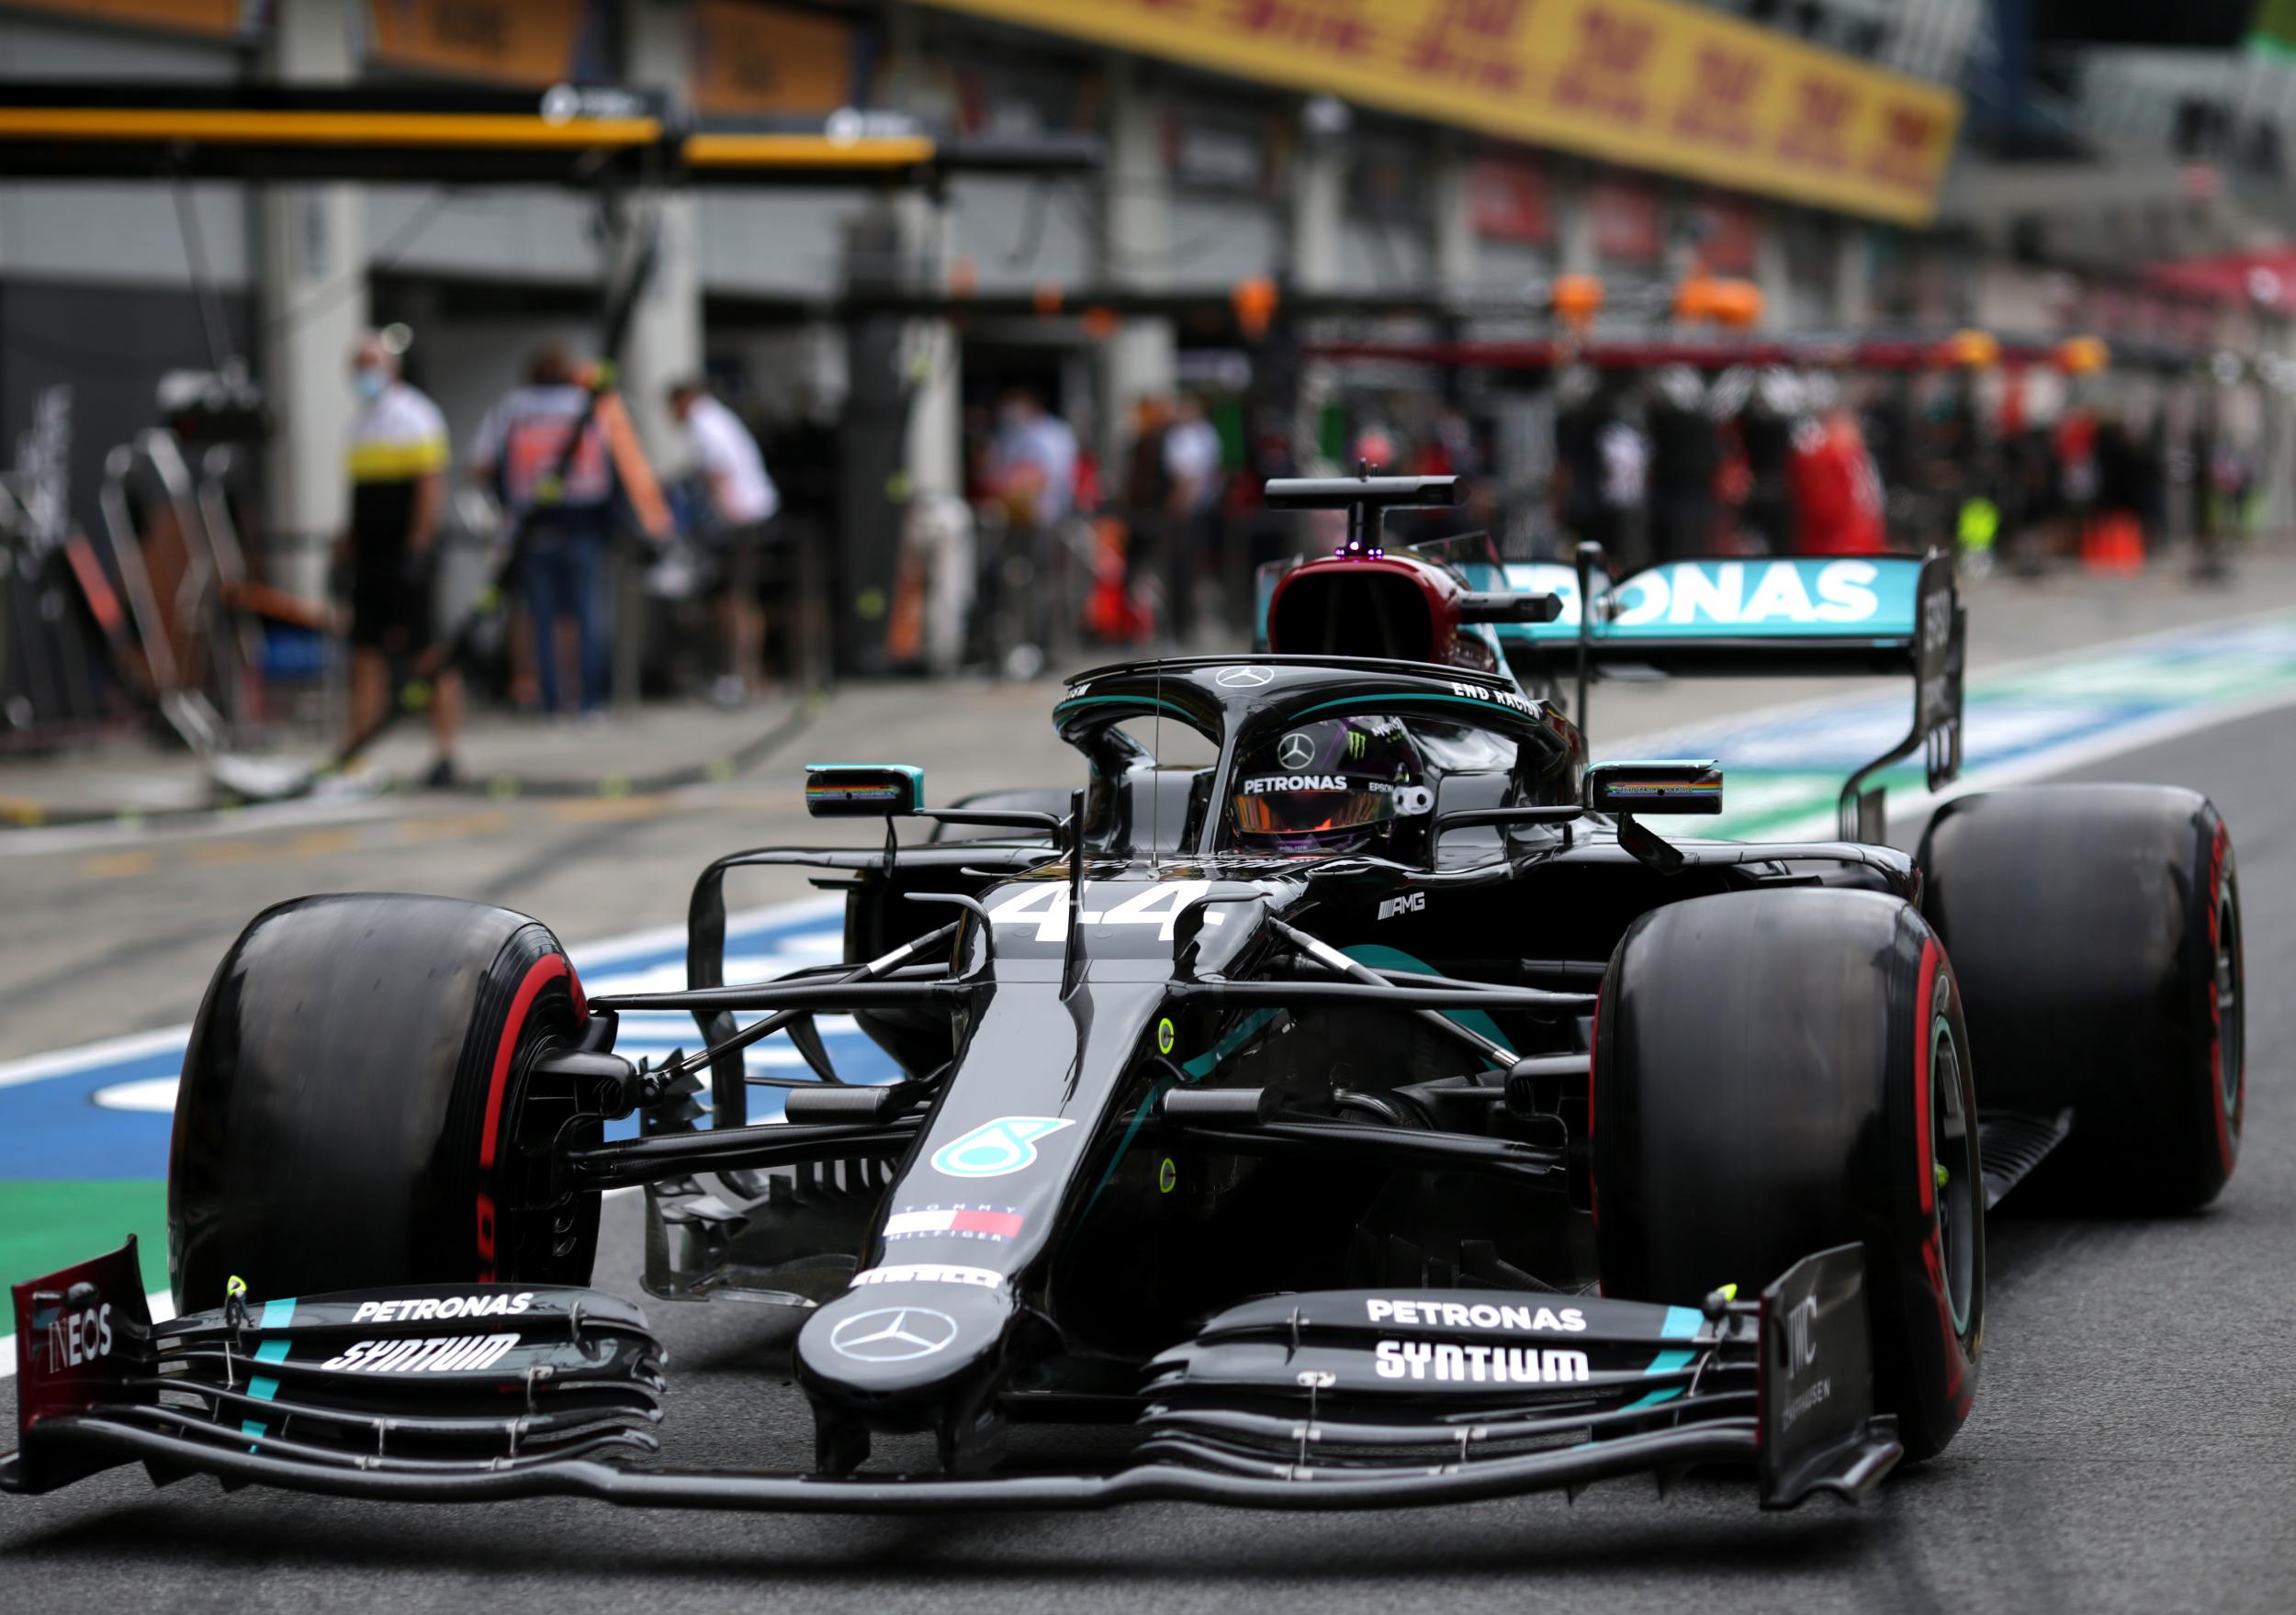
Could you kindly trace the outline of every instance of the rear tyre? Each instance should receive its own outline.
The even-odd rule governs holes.
[[[1598,1258],[1605,1294],[1691,1306],[1727,1282],[1750,1294],[1809,1252],[1856,1240],[1864,1246],[1877,1409],[1896,1414],[1907,1455],[1919,1460],[1942,1451],[1966,1418],[1975,1395],[1983,1331],[1985,1260],[1975,1091],[1958,989],[1941,946],[1918,913],[1895,896],[1803,888],[1720,894],[1671,904],[1638,918],[1613,954],[1600,1006],[1593,1067],[1593,1152]]]
[[[586,1283],[596,1248],[599,1196],[586,1194],[551,1203],[546,1148],[577,1112],[574,1101],[527,1081],[536,1053],[577,1039],[586,1011],[581,988],[559,944],[544,925],[508,910],[426,896],[350,894],[307,898],[271,908],[252,921],[219,965],[195,1024],[175,1109],[168,1196],[173,1294],[184,1311],[218,1307],[234,1273],[259,1297],[456,1280]],[[576,1141],[596,1138],[599,1122],[576,1124]]]
[[[1917,857],[1924,876],[1923,911],[1949,948],[1965,988],[1971,1034],[1986,1057],[1988,1106],[2049,1117],[2071,1106],[2074,1130],[2011,1196],[2009,1205],[2081,1211],[2189,1210],[2215,1198],[2236,1165],[2245,1105],[2244,990],[2239,891],[2233,849],[2220,813],[2205,797],[2186,790],[2136,784],[2036,787],[1969,795],[1946,803],[1930,821]]]

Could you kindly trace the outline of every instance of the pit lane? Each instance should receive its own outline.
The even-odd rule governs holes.
[[[1582,1494],[1370,1516],[1260,1516],[1163,1504],[1098,1517],[857,1520],[627,1512],[557,1501],[455,1509],[379,1507],[251,1490],[228,1498],[206,1479],[155,1492],[133,1471],[0,1507],[0,1583],[16,1609],[208,1607],[298,1611],[373,1602],[404,1609],[593,1610],[770,1608],[1026,1611],[1084,1608],[1174,1611],[1312,1600],[1320,1609],[2284,1609],[2296,1566],[2296,1391],[2286,1371],[2296,1296],[2296,1139],[2290,1096],[2295,1012],[2282,988],[2296,962],[2296,713],[2283,709],[2232,721],[2061,775],[2184,783],[2213,794],[2234,828],[2247,905],[2251,1063],[2244,1161],[2225,1197],[2205,1215],[2165,1221],[1994,1221],[1986,1374],[1972,1423],[1944,1458],[1896,1478],[1865,1511],[1815,1503],[1790,1516],[1759,1516],[1745,1484],[1697,1477],[1658,1497],[1649,1481],[1615,1482]],[[680,1463],[800,1466],[810,1457],[810,1424],[774,1348],[790,1324],[766,1308],[649,1307],[673,1356],[666,1454]],[[600,1284],[636,1294],[638,1203],[609,1202]],[[0,1418],[14,1419],[14,1384],[0,1385]]]

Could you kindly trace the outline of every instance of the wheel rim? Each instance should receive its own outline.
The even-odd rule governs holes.
[[[2214,985],[2220,1099],[2228,1126],[2238,1123],[2245,1052],[2242,967],[2237,899],[2228,880],[2218,892]]]
[[[536,1082],[534,1069],[542,1057],[567,1045],[567,1038],[546,1032],[533,1038],[519,1053],[509,1093],[507,1139],[498,1180],[500,1273],[503,1278],[560,1283],[587,1283],[588,1267],[583,1259],[595,1210],[580,1194],[552,1195],[549,1159],[559,1142],[591,1146],[602,1140],[602,1121],[586,1110],[572,1083]]]
[[[1934,1190],[1934,1229],[1943,1267],[1942,1279],[1955,1334],[1965,1335],[1970,1324],[1981,1213],[1976,1193],[1979,1182],[1973,1126],[1963,1103],[1962,1056],[1948,1016],[1941,1013],[1933,1016],[1930,1048],[1930,1131]]]

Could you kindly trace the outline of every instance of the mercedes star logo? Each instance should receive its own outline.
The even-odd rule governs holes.
[[[927,1307],[907,1307],[873,1309],[854,1314],[841,1320],[831,1331],[830,1343],[838,1352],[855,1361],[883,1363],[910,1361],[934,1354],[953,1343],[959,1329],[955,1319],[942,1312]]]
[[[1286,768],[1296,771],[1305,768],[1314,757],[1314,746],[1311,738],[1303,733],[1294,732],[1286,735],[1279,744],[1277,756],[1280,765]]]
[[[1216,682],[1225,688],[1255,688],[1266,684],[1274,676],[1272,668],[1256,666],[1232,666],[1221,669],[1216,676]]]

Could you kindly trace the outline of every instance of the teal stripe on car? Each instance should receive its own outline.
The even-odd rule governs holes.
[[[1252,1012],[1243,1016],[1209,1050],[1181,1064],[1180,1069],[1190,1082],[1199,1081],[1216,1069],[1220,1062],[1237,1050],[1261,1029],[1275,1020],[1280,1012],[1272,1008]]]
[[[1176,703],[1157,698],[1131,696],[1107,695],[1073,697],[1057,703],[1052,710],[1053,722],[1057,724],[1063,713],[1070,708],[1113,702],[1141,707],[1153,706],[1171,712],[1193,723],[1193,716],[1187,709]]]
[[[1109,1161],[1086,1203],[1084,1215],[1087,1216],[1111,1180],[1116,1170],[1128,1152],[1138,1134],[1165,1092],[1173,1085],[1171,1079],[1160,1077],[1154,1082],[1133,1116]]]
[[[1398,948],[1377,944],[1359,944],[1341,949],[1350,958],[1374,970],[1397,970],[1430,976],[1442,974],[1432,964]],[[1496,1024],[1485,1012],[1466,1009],[1438,1011],[1445,1018],[1503,1047],[1512,1047]]]
[[[1487,700],[1447,695],[1404,692],[1375,693],[1322,702],[1293,714],[1294,721],[1302,720],[1321,712],[1341,708],[1358,710],[1383,709],[1391,703],[1425,702],[1457,704],[1485,712],[1502,712],[1528,721],[1536,721],[1536,715],[1493,698]]]
[[[1704,1318],[1699,1309],[1670,1305],[1660,1329],[1661,1339],[1695,1339]],[[1659,1352],[1642,1373],[1647,1376],[1678,1372],[1692,1365],[1697,1354],[1694,1350],[1670,1349]],[[1678,1385],[1658,1389],[1625,1406],[1629,1409],[1657,1405],[1682,1396],[1684,1387]]]
[[[287,1338],[264,1340],[254,1353],[255,1362],[276,1364],[287,1357],[292,1343]],[[275,1397],[279,1388],[278,1378],[257,1374],[250,1376],[247,1394],[253,1398],[266,1401]],[[242,1424],[242,1434],[258,1438],[268,1434],[268,1425],[261,1420],[244,1419]],[[269,1328],[273,1308],[279,1303],[267,1303],[264,1309],[264,1325]],[[293,1300],[285,1304],[287,1317],[292,1317]]]

